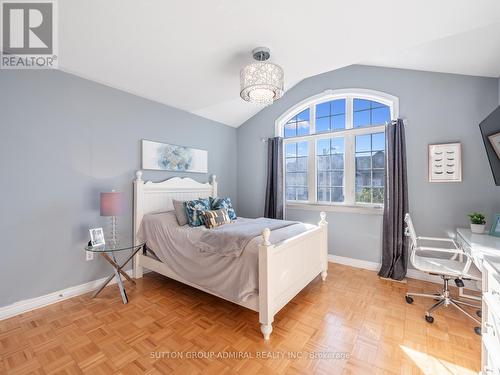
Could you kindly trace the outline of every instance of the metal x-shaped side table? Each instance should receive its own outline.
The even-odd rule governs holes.
[[[125,279],[135,284],[135,282],[123,269],[136,254],[139,250],[143,249],[145,243],[135,245],[129,244],[122,244],[114,245],[107,244],[93,247],[89,246],[85,247],[85,251],[91,251],[100,254],[114,269],[114,273],[110,275],[98,289],[94,292],[93,297],[94,298],[101,292],[114,277],[116,277],[123,303],[127,305],[128,301],[127,294],[120,275],[123,275]],[[121,265],[117,262],[115,254],[118,251],[132,250],[131,254]]]

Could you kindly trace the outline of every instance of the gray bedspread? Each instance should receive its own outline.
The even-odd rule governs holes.
[[[258,294],[258,255],[259,245],[263,240],[260,233],[249,241],[239,257],[229,256],[221,256],[217,254],[200,251],[199,244],[204,233],[213,230],[202,227],[191,228],[187,225],[181,226],[177,222],[174,211],[162,213],[145,215],[138,234],[139,238],[147,242],[147,246],[156,253],[162,262],[166,263],[183,279],[200,286],[216,294],[233,301],[245,301],[252,296]],[[274,244],[313,228],[314,225],[299,223],[271,231],[270,242]],[[248,225],[257,220],[238,217],[237,222]]]
[[[239,257],[246,246],[252,239],[262,234],[263,230],[267,228],[271,230],[275,230],[293,225],[300,225],[301,223],[292,221],[288,221],[265,218],[259,218],[249,221],[235,221],[203,232],[199,240],[194,245],[198,247],[202,252],[217,254],[221,256],[226,256]]]

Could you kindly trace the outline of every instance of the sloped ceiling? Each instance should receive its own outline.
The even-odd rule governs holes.
[[[363,64],[393,67],[440,72],[462,74],[490,77],[500,77],[500,22],[480,28],[442,38],[410,48],[401,48],[396,51],[364,60]]]
[[[491,76],[498,76],[500,0],[412,0],[346,1],[335,0],[301,1],[269,0],[239,1],[229,0],[195,1],[153,0],[143,1],[121,0],[65,0],[59,2],[59,65],[62,70],[236,127],[263,108],[242,101],[239,97],[239,69],[251,60],[250,51],[257,46],[271,47],[272,60],[285,68],[285,90],[307,77],[356,63],[362,63]],[[462,41],[468,41],[464,49]]]

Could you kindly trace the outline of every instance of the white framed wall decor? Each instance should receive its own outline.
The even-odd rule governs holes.
[[[432,144],[428,146],[428,158],[429,178],[429,182],[462,182],[461,143],[447,143],[445,144]]]

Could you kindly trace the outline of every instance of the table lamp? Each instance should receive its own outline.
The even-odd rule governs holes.
[[[110,244],[114,246],[118,245],[117,224],[117,216],[124,214],[124,193],[112,190],[114,191],[108,192],[104,192],[100,193],[100,215],[103,216],[111,217],[111,229]]]

